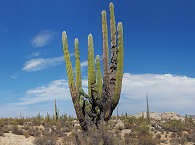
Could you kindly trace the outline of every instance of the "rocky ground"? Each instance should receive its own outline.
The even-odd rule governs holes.
[[[107,123],[101,125],[100,129],[91,128],[88,133],[83,133],[77,120],[73,118],[65,116],[61,116],[57,122],[52,117],[43,117],[39,116],[32,118],[24,119],[26,118],[8,118],[0,119],[0,145],[105,145],[153,145],[157,144],[162,145],[195,145],[195,119],[189,116],[183,117],[173,112],[168,112],[160,113],[150,112],[150,124],[146,118],[146,113],[141,113],[133,115],[129,115],[114,117]]]

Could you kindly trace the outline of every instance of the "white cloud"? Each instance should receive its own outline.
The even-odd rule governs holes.
[[[81,68],[89,66],[88,65],[88,61],[85,61],[81,62]]]
[[[195,78],[191,78],[186,76],[179,76],[168,74],[136,74],[124,73],[122,90],[121,97],[119,105],[119,112],[127,112],[132,113],[144,111],[146,110],[145,103],[146,103],[145,99],[146,93],[148,93],[150,102],[149,102],[151,107],[151,111],[159,112],[168,111],[172,111],[185,114],[186,113],[195,113],[195,108],[194,104],[195,96],[195,88],[194,90],[195,82]],[[52,100],[55,98],[58,99],[67,100],[71,99],[67,80],[55,80],[47,85],[28,90],[26,91],[25,95],[18,104],[23,104],[23,105],[39,103],[42,102]],[[87,92],[87,80],[83,80],[82,82],[84,90]]]
[[[26,62],[25,63],[22,69],[23,71],[32,72],[33,72],[45,69],[49,67],[58,65],[64,62],[65,62],[64,56],[59,56],[61,57],[45,58],[36,58],[29,60]],[[88,62],[87,61],[83,61],[82,63],[81,61],[81,66],[82,68],[87,66],[88,64]],[[70,53],[70,56],[74,56],[74,53]]]
[[[35,47],[43,47],[49,44],[49,42],[53,39],[54,35],[54,32],[48,31],[43,31],[39,33],[32,39],[32,45]]]
[[[55,100],[54,99],[54,98],[59,99],[70,99],[70,94],[68,89],[68,82],[64,80],[57,80],[53,81],[47,85],[46,86],[42,86],[32,89],[26,91],[25,96],[25,97],[21,99],[21,103],[18,104],[23,104],[23,105],[39,103],[45,101]]]
[[[47,68],[51,66],[55,66],[61,64],[63,61],[64,63],[64,56],[59,56],[61,57],[46,58],[38,58],[29,60],[26,62],[25,63],[22,69],[24,71],[32,72],[33,71],[37,71]]]
[[[138,112],[146,110],[145,107],[145,98],[146,94],[149,94],[151,107],[154,111],[173,111],[185,113],[195,110],[194,102],[195,98],[195,88],[194,90],[195,82],[195,78],[191,78],[186,76],[180,76],[169,74],[139,74],[135,75],[127,73],[125,73],[123,79],[122,96],[121,98],[125,97],[125,100],[128,100],[129,104],[129,107],[126,102],[121,100],[122,104],[126,104],[126,108],[121,110],[131,111],[132,110]],[[125,105],[123,106],[121,105],[121,108],[125,107]],[[128,108],[129,110],[126,109]]]
[[[46,86],[42,86],[32,89],[26,91],[25,95],[20,101],[17,105],[25,105],[38,103],[46,101],[50,101],[55,99],[62,100],[67,100],[71,99],[70,93],[68,85],[68,81],[64,80],[55,80],[53,81],[47,85]],[[87,90],[87,82],[85,79],[82,83],[85,91]]]

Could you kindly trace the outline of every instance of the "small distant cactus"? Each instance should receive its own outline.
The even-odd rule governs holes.
[[[68,48],[67,35],[65,31],[62,34],[63,49],[65,58],[67,75],[68,75],[68,81],[69,87],[77,117],[83,130],[87,130],[89,126],[95,124],[97,127],[101,120],[105,120],[105,121],[109,120],[120,99],[120,95],[122,86],[123,70],[123,27],[121,22],[118,23],[117,30],[115,25],[114,7],[113,3],[109,3],[110,13],[110,25],[111,47],[111,56],[110,65],[109,62],[108,35],[107,20],[106,15],[106,11],[102,11],[102,23],[103,45],[103,82],[102,79],[100,61],[100,57],[101,56],[97,55],[95,60],[94,53],[93,37],[91,33],[88,36],[88,94],[84,92],[82,88],[80,64],[79,47],[79,42],[77,38],[75,40],[75,65],[76,83],[74,78],[72,65]]]
[[[146,118],[148,123],[150,123],[150,112],[149,108],[148,95],[146,95],[146,99],[147,107]]]
[[[59,117],[59,113],[58,112],[56,102],[56,98],[55,100],[55,112],[54,117],[55,121],[57,121]]]

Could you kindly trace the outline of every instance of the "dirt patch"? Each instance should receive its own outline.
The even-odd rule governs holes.
[[[34,137],[25,138],[25,136],[21,135],[17,135],[10,133],[4,133],[4,135],[0,137],[0,145],[34,145],[33,143]]]

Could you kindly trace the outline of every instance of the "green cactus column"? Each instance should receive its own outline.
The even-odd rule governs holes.
[[[109,4],[110,12],[110,31],[111,47],[111,55],[110,70],[110,87],[109,85],[111,92],[111,96],[115,95],[114,94],[114,91],[116,83],[116,79],[117,65],[117,56],[118,50],[117,52],[116,36],[116,29],[115,22],[114,7],[113,3],[112,2]]]
[[[116,81],[116,83],[115,90],[113,98],[113,104],[112,108],[114,109],[117,105],[120,98],[121,89],[122,85],[123,71],[123,56],[124,58],[123,53],[123,27],[121,22],[119,22],[117,27],[118,39],[118,50],[117,65]]]
[[[108,42],[108,37],[107,22],[106,11],[102,11],[102,26],[103,42],[103,79],[104,81],[106,76],[107,77],[109,70],[109,57]]]
[[[66,32],[64,32],[66,31],[62,32],[62,36],[63,48],[65,59],[67,75],[68,75],[68,82],[71,95],[73,103],[76,113],[78,119],[83,130],[87,130],[87,123],[85,119],[85,117],[80,106],[79,101],[78,93],[76,89],[74,79],[72,66],[70,58],[70,55],[68,49],[68,45]]]
[[[96,66],[97,80],[97,87],[98,97],[101,97],[102,91],[102,79],[101,72],[100,59],[99,55],[97,55],[96,58]]]
[[[78,47],[79,43],[77,37],[75,40],[75,63],[76,77],[76,88],[78,93],[79,88],[83,87],[82,86],[81,75],[80,60],[79,49],[79,45]]]
[[[75,97],[77,96],[72,94],[74,94],[74,91],[76,91],[74,79],[72,66],[70,58],[70,56],[68,48],[67,35],[65,31],[62,33],[63,49],[65,58],[66,66],[67,73],[68,77],[68,82],[71,94],[71,96]]]
[[[88,37],[88,92],[89,96],[93,97],[93,94],[96,88],[95,87],[96,83],[96,79],[95,64],[94,54],[93,39],[92,34],[89,34]]]

